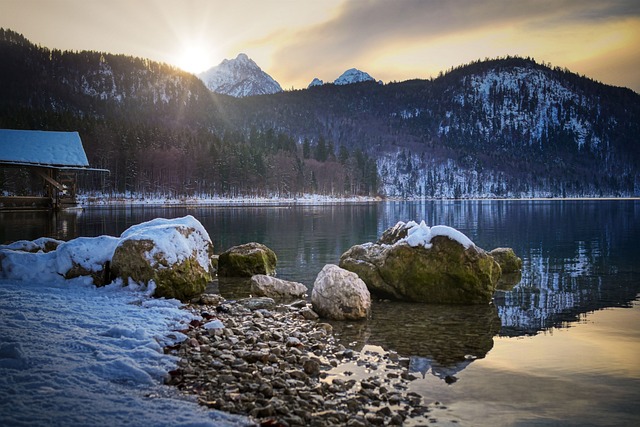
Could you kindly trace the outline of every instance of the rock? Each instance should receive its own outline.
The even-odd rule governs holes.
[[[126,284],[130,279],[136,282],[148,284],[152,280],[156,285],[154,296],[158,297],[175,298],[185,301],[201,294],[211,280],[212,269],[210,259],[213,253],[213,245],[208,234],[200,222],[190,215],[182,218],[170,219],[159,218],[131,227],[123,233],[113,255],[111,266],[112,276],[122,278]]]
[[[515,272],[502,274],[497,284],[497,289],[505,291],[509,291],[513,289],[516,285],[520,283],[522,279],[522,271],[517,271]]]
[[[336,320],[352,320],[365,318],[369,316],[371,308],[371,297],[366,285],[356,274],[332,264],[328,264],[321,271],[315,280],[311,298],[313,309],[320,317]]]
[[[218,294],[213,294],[205,293],[200,296],[200,303],[206,305],[218,306],[224,302],[225,298]]]
[[[307,288],[303,284],[296,282],[282,280],[268,275],[259,274],[251,276],[251,293],[256,296],[260,296],[269,297],[279,301],[288,301],[306,297]]]
[[[218,262],[218,275],[228,277],[251,277],[258,274],[269,275],[274,275],[277,262],[277,258],[274,252],[266,246],[259,243],[254,242],[233,247],[219,255]]]
[[[305,307],[300,310],[300,314],[307,320],[317,320],[320,316],[310,308],[309,307]]]
[[[485,304],[490,302],[501,272],[500,266],[489,254],[477,247],[465,236],[455,229],[444,226],[427,227],[423,221],[421,224],[400,222],[382,234],[385,243],[368,243],[354,246],[341,256],[340,266],[355,273],[364,281],[371,292],[379,297],[418,302],[452,304]]]
[[[271,298],[265,297],[257,297],[253,298],[246,298],[238,301],[238,303],[247,308],[251,310],[269,309],[273,309],[275,306],[275,300]]]
[[[496,261],[500,266],[503,274],[510,273],[514,273],[522,270],[522,259],[516,256],[516,255],[512,248],[497,248],[488,253],[496,260]]]

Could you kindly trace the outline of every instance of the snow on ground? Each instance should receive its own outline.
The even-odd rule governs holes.
[[[100,288],[89,285],[87,277],[68,281],[32,281],[0,280],[0,425],[13,426],[93,426],[100,425],[123,426],[237,426],[250,424],[247,419],[209,410],[179,396],[176,390],[162,384],[165,373],[175,367],[176,357],[163,354],[162,346],[182,340],[185,336],[178,332],[193,317],[175,300],[153,299],[141,291],[115,284]]]
[[[186,329],[193,317],[177,300],[151,299],[155,285],[144,286],[131,283],[125,287],[120,279],[105,287],[95,288],[89,276],[66,280],[62,277],[74,263],[92,271],[100,270],[105,262],[110,260],[119,239],[108,235],[92,238],[82,237],[61,243],[50,239],[39,239],[32,242],[22,241],[0,247],[0,426],[93,426],[97,425],[164,426],[235,426],[251,424],[247,419],[201,408],[194,402],[179,396],[177,390],[163,385],[165,374],[176,367],[177,357],[164,354],[163,347],[183,340],[187,337],[179,331]],[[159,240],[173,237],[167,235],[165,224],[192,226],[209,238],[201,224],[191,216],[170,220],[158,219],[132,227],[123,234]],[[169,256],[178,257],[183,247],[176,245],[164,248]],[[50,243],[60,243],[56,251],[42,252]],[[20,252],[19,249],[39,250],[35,253]]]

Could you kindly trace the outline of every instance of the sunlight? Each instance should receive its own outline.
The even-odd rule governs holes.
[[[213,49],[202,47],[204,46],[193,46],[185,47],[176,61],[177,66],[185,71],[196,74],[207,70],[216,64],[212,63]]]

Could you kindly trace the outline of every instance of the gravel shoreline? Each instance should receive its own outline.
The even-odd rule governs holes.
[[[275,304],[270,298],[252,298],[236,301],[226,301],[218,295],[204,295],[200,304],[189,304],[188,309],[203,319],[191,321],[185,342],[164,350],[179,357],[178,368],[168,374],[167,384],[175,386],[183,393],[196,396],[201,405],[230,413],[246,415],[255,420],[257,425],[274,426],[324,426],[420,425],[437,421],[429,414],[434,408],[423,404],[421,396],[407,390],[410,382],[416,378],[409,370],[409,360],[391,352],[359,352],[344,346],[334,335],[332,325],[315,319],[315,315],[306,301],[298,301],[291,304]],[[356,376],[348,369],[356,365],[361,374]]]

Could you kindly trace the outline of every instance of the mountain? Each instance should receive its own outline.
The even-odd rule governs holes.
[[[376,81],[367,73],[354,68],[345,71],[345,72],[334,81],[334,85],[345,85],[369,81]]]
[[[252,60],[245,54],[241,53],[234,59],[229,60],[225,59],[218,65],[198,75],[198,76],[211,91],[236,97],[244,97],[256,95],[272,94],[282,92],[282,89],[278,82],[266,73]]]
[[[36,46],[17,33],[0,29],[0,128],[79,131],[91,165],[113,171],[105,180],[94,178],[80,182],[86,188],[116,192],[237,195],[361,194],[406,197],[519,197],[640,196],[640,95],[628,89],[606,85],[563,69],[536,62],[530,58],[508,57],[474,62],[454,68],[433,79],[380,84],[372,80],[346,85],[327,84],[308,89],[239,98],[213,93],[196,77],[170,66],[139,58],[95,52],[64,52]],[[0,174],[0,191],[18,191],[24,179]]]
[[[325,83],[323,81],[317,78],[314,78],[308,86],[307,88],[309,88],[317,86],[321,86]]]
[[[508,57],[462,65],[432,80],[416,80],[382,85],[369,81],[354,85],[324,85],[311,91],[293,91],[240,103],[235,114],[225,109],[234,125],[241,128],[283,126],[295,139],[317,141],[320,136],[350,150],[360,149],[376,158],[381,193],[389,196],[410,197],[537,197],[628,195],[640,194],[640,147],[636,136],[640,130],[640,95],[628,89],[609,86],[560,68],[537,63],[529,58]]]

